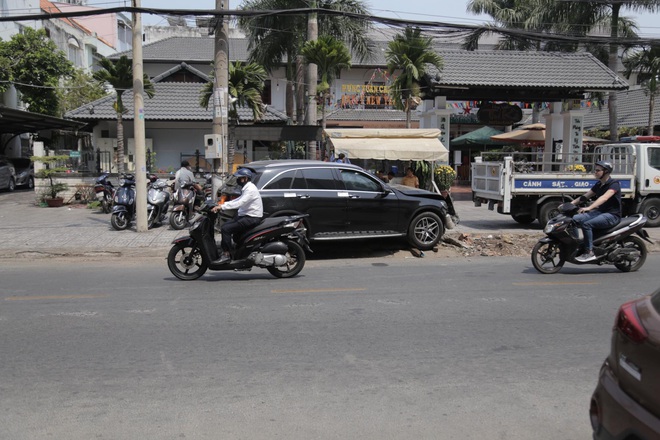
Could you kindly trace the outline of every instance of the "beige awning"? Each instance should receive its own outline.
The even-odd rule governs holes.
[[[335,150],[335,155],[343,153],[350,159],[402,160],[421,161],[448,161],[448,151],[439,139],[441,133],[439,129],[326,129],[325,133]]]

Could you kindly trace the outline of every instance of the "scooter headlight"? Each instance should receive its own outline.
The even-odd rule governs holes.
[[[561,224],[560,222],[556,223],[552,223],[548,222],[545,227],[544,229],[544,233],[548,234],[552,232]]]

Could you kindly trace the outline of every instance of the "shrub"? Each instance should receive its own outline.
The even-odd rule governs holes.
[[[434,180],[436,184],[440,190],[448,190],[453,184],[456,178],[456,173],[454,169],[450,166],[446,165],[440,165],[435,168],[433,174]]]

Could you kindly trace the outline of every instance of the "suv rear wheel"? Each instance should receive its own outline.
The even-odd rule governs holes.
[[[444,226],[439,216],[432,212],[425,212],[415,216],[410,225],[408,231],[408,241],[412,246],[421,250],[430,250],[439,242],[444,232]]]

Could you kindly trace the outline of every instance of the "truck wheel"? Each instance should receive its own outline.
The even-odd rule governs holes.
[[[651,227],[656,227],[660,226],[660,199],[656,198],[651,198],[646,200],[642,204],[640,213],[644,215],[647,219],[646,226]]]
[[[541,207],[539,211],[538,221],[541,226],[545,227],[549,220],[559,215],[560,213],[558,209],[560,203],[556,201],[549,201],[544,203]]]
[[[530,224],[536,220],[534,217],[528,214],[516,214],[512,215],[513,220],[520,224],[521,224],[525,225]]]

